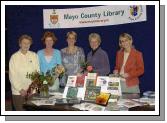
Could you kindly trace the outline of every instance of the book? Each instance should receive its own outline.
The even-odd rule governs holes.
[[[77,76],[76,83],[76,85],[74,86],[79,87],[84,87],[85,82],[85,78],[86,74],[84,74]]]
[[[78,88],[76,87],[69,87],[67,93],[66,97],[69,98],[77,98]]]
[[[100,93],[101,87],[97,86],[89,86],[91,87],[86,87],[85,96],[84,100],[87,101],[95,102],[97,96],[101,94]]]
[[[67,86],[75,87],[77,76],[68,76],[66,87]]]
[[[85,77],[86,81],[86,86],[96,86],[97,74],[98,73],[88,73],[86,79]]]
[[[98,75],[97,80],[96,86],[100,86],[103,87],[107,86],[108,80],[109,77],[105,76],[99,76]]]
[[[109,92],[113,95],[116,95],[121,96],[122,94],[120,82],[120,78],[118,77],[109,77],[108,85],[107,88],[107,92]]]
[[[81,103],[81,99],[80,98],[72,99],[63,98],[61,99],[56,99],[55,105],[56,103],[56,105],[59,104],[63,105],[64,104],[80,104]]]
[[[100,95],[99,94],[96,98],[96,104],[102,105],[106,106],[108,103],[109,98],[110,100],[110,95],[112,94],[108,93],[101,92]]]
[[[74,87],[77,88],[78,92],[77,90],[77,98],[82,98],[80,99],[84,100],[85,92],[86,88],[84,87]],[[67,86],[66,86],[64,90],[63,97],[64,98],[68,98],[67,95],[68,92],[69,94],[68,90],[69,92],[69,88],[72,88]]]
[[[88,87],[92,86],[96,86],[96,80],[92,79],[86,79],[86,87],[87,87],[90,86]]]
[[[100,105],[95,104],[86,102],[83,103],[79,104],[76,104],[72,106],[72,107],[85,111],[85,110],[88,111],[104,111],[105,109],[105,107]]]
[[[91,107],[88,108],[90,108],[89,111],[104,111],[105,109],[105,107],[99,105],[95,105]]]
[[[88,73],[87,75],[88,79],[97,79],[97,73]]]
[[[154,98],[142,97],[143,98],[136,99],[132,99],[132,100],[142,104],[147,104],[151,106],[151,105],[154,106],[155,104],[155,99]]]
[[[106,111],[119,111],[119,105],[118,107],[117,102],[109,102],[106,107],[105,110]]]
[[[43,105],[54,105],[56,101],[55,100],[47,99],[42,99],[38,100],[32,100],[31,102],[36,105],[38,106]]]
[[[142,104],[138,102],[134,101],[130,99],[119,99],[118,104],[118,105],[123,106],[129,108],[136,107],[137,106],[141,106]]]
[[[109,93],[111,94],[110,99],[114,99],[114,100],[116,99],[117,100],[122,94],[120,82],[120,78],[118,77],[113,77],[103,76],[99,76],[98,75],[97,80],[96,86],[101,86],[101,92]]]

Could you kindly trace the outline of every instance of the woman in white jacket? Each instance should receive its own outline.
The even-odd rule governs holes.
[[[32,39],[30,36],[26,35],[22,35],[19,39],[19,43],[20,49],[11,56],[9,63],[9,77],[11,84],[12,94],[13,104],[16,111],[20,111],[24,110],[22,104],[24,103],[26,94],[27,94],[27,90],[30,84],[31,84],[31,80],[27,78],[26,77],[27,72],[30,73],[35,71],[39,71],[39,64],[38,59],[36,53],[29,51],[29,49],[32,43]]]

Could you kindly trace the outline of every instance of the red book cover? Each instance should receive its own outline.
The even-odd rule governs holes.
[[[78,76],[77,75],[76,86],[77,87],[84,87],[85,77],[87,74],[83,74]]]

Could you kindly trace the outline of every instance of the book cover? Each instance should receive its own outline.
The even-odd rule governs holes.
[[[77,88],[77,98],[82,98],[80,99],[84,100],[85,92],[86,88],[82,87],[74,87]],[[64,90],[63,97],[63,98],[67,98],[67,94],[71,92],[69,92],[69,88],[70,88],[72,87],[68,87],[66,86]]]
[[[101,86],[101,92],[109,93],[111,94],[110,99],[111,102],[111,99],[116,100],[114,99],[118,100],[121,95],[122,95],[120,82],[120,78],[118,77],[111,77],[103,76],[99,76],[98,75],[97,80],[96,86]]]
[[[120,82],[120,78],[118,77],[109,77],[109,79],[107,87],[107,92],[111,93],[112,95],[116,95],[121,96],[122,94]]]
[[[99,76],[98,75],[97,80],[96,86],[107,86],[108,80],[109,77],[105,76]]]
[[[97,73],[88,73],[86,80],[86,86],[96,86],[97,77]]]
[[[77,98],[76,99],[70,98],[71,99],[63,98],[61,99],[56,99],[56,103],[54,104],[80,104],[81,103],[81,99]]]
[[[77,98],[78,88],[76,87],[69,87],[67,93],[66,97],[69,98]]]
[[[96,80],[92,79],[87,79],[86,82],[86,87],[95,86],[96,86]]]
[[[84,100],[86,101],[90,101],[95,102],[96,98],[100,93],[101,87],[97,86],[92,86],[90,87],[86,87],[85,96]]]
[[[137,106],[141,106],[142,104],[138,102],[134,101],[130,99],[119,99],[118,104],[119,105],[124,106],[128,108],[136,107]]]
[[[108,103],[109,98],[110,100],[110,95],[112,94],[108,93],[101,92],[100,95],[99,94],[96,98],[96,104],[102,105],[106,106]]]
[[[86,74],[82,74],[84,75],[77,76],[76,85],[74,86],[79,87],[84,87],[85,79]]]
[[[76,83],[77,76],[68,76],[67,82],[66,86],[70,86],[75,87],[75,83]]]

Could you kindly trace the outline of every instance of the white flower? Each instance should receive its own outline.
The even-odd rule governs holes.
[[[43,84],[47,84],[49,83],[45,80],[44,82],[43,80]]]

